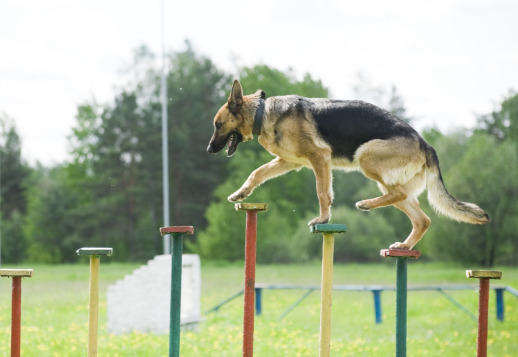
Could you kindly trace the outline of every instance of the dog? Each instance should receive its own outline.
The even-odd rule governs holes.
[[[428,200],[437,212],[457,221],[475,224],[484,224],[490,222],[487,213],[475,204],[459,201],[448,192],[443,181],[436,152],[411,126],[391,113],[372,104],[360,101],[355,101],[309,98],[293,95],[270,97],[266,99],[264,91],[259,90],[253,94],[244,96],[240,81],[234,80],[228,101],[219,110],[213,119],[214,131],[207,148],[208,153],[217,153],[227,146],[227,156],[232,156],[241,142],[251,141],[256,134],[260,144],[276,158],[254,170],[242,186],[227,198],[231,202],[240,201],[248,197],[257,186],[270,179],[291,171],[306,167],[313,169],[316,179],[316,190],[319,202],[320,215],[309,222],[309,226],[326,223],[330,220],[333,195],[331,170],[359,171],[368,178],[377,182],[382,196],[357,202],[356,208],[365,211],[392,205],[405,213],[411,221],[413,228],[406,240],[390,245],[390,249],[412,249],[423,236],[431,223],[430,218],[421,210],[418,197],[424,190],[428,189]]]

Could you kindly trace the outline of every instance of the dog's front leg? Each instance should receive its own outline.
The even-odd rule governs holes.
[[[320,209],[320,216],[315,218],[308,223],[308,226],[312,226],[316,224],[321,224],[328,223],[331,217],[331,207],[333,199],[332,177],[331,166],[331,154],[330,153],[322,153],[313,159],[311,161],[316,180],[316,188]]]
[[[294,163],[288,162],[278,157],[268,163],[263,165],[252,172],[241,188],[228,197],[228,201],[235,202],[243,200],[250,195],[257,186],[270,179],[281,175],[287,172],[300,167],[301,165]]]

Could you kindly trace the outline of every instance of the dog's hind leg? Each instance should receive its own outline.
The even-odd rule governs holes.
[[[281,175],[287,172],[301,167],[301,165],[286,161],[278,157],[275,158],[275,159],[261,166],[252,172],[241,188],[228,197],[228,201],[233,202],[241,201],[250,195],[257,186],[270,179]]]
[[[410,197],[404,200],[393,205],[402,211],[407,214],[412,223],[413,228],[410,234],[403,243],[397,242],[391,245],[390,244],[390,249],[412,249],[423,236],[428,228],[431,222],[430,218],[424,213],[420,207],[418,200],[414,197]]]
[[[357,202],[356,207],[361,210],[368,211],[372,209],[393,205],[407,198],[407,194],[405,190],[402,186],[398,184],[386,187],[386,186],[380,184],[379,186],[384,194],[384,195],[378,197]]]

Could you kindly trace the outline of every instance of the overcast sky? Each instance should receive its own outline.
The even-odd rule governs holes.
[[[208,56],[220,67],[232,73],[235,64],[248,65],[263,63],[281,70],[293,68],[299,76],[307,72],[323,81],[334,98],[352,99],[358,73],[363,72],[376,87],[395,85],[405,102],[409,114],[418,118],[417,128],[434,125],[444,130],[474,126],[476,113],[489,113],[511,89],[518,89],[518,0],[437,0],[425,2],[412,0],[320,0],[208,1],[165,1],[165,37],[167,50],[184,50],[184,39],[189,39],[197,53]],[[68,156],[67,136],[71,133],[77,105],[94,97],[100,102],[108,102],[113,99],[116,88],[126,81],[122,71],[131,63],[134,49],[144,43],[159,55],[161,48],[161,0],[0,0],[0,112],[14,119],[23,141],[22,156],[32,164],[37,160],[49,166],[61,162]],[[214,113],[208,113],[206,119],[209,126]],[[244,88],[247,94],[258,88]]]

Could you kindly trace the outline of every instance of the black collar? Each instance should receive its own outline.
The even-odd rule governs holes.
[[[261,133],[262,122],[264,113],[265,105],[265,100],[261,98],[259,102],[259,105],[255,113],[253,126],[252,133],[256,135],[260,135]]]

